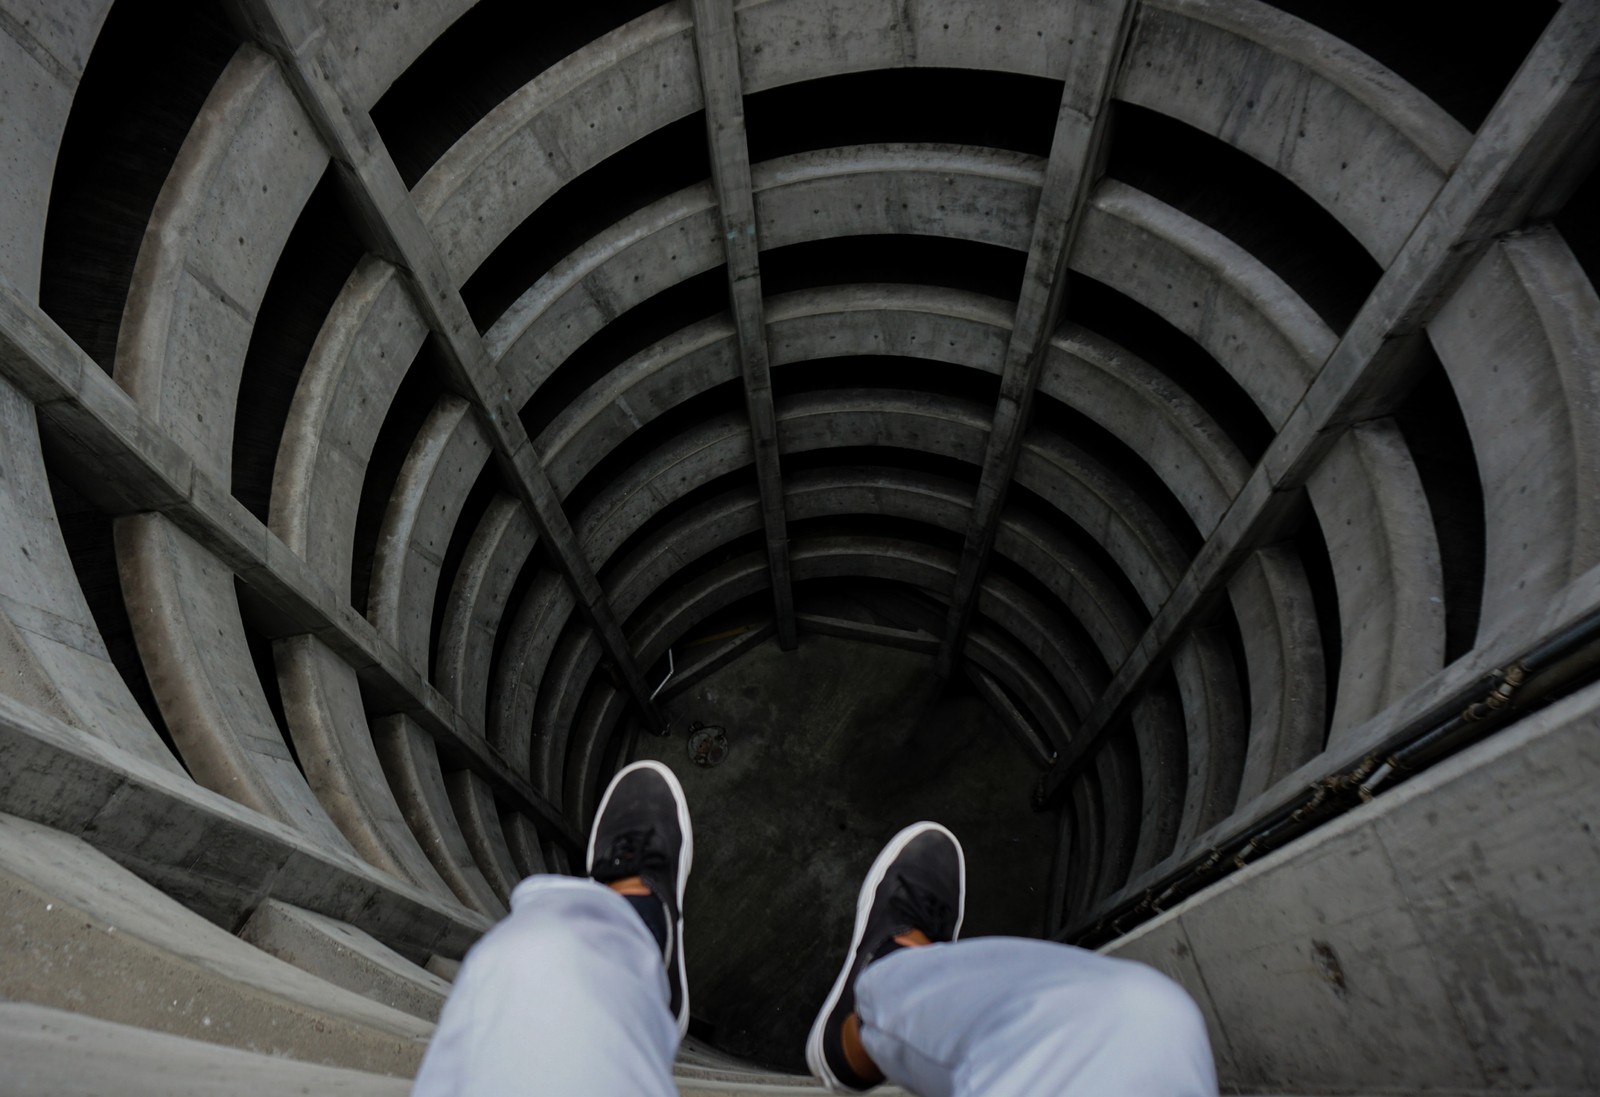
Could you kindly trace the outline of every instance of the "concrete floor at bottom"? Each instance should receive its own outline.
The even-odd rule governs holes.
[[[925,818],[944,823],[962,840],[969,870],[965,937],[1004,934],[1038,936],[1042,930],[1054,831],[1053,816],[1033,813],[1029,803],[1036,772],[999,718],[963,683],[935,694],[929,656],[841,639],[804,635],[797,650],[785,654],[770,640],[668,705],[674,728],[670,738],[640,737],[631,756],[666,762],[683,782],[695,826],[695,861],[685,901],[685,942],[694,1032],[715,1047],[755,1065],[804,1073],[804,1036],[837,973],[849,940],[860,882],[881,846],[903,826]],[[699,768],[688,758],[686,728],[694,721],[725,727],[729,752],[716,768]]]

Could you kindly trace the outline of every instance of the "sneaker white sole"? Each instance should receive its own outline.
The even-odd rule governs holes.
[[[830,1092],[858,1092],[841,1082],[827,1066],[823,1049],[825,1022],[839,1002],[860,946],[877,887],[882,883],[888,868],[909,843],[923,832],[936,831],[948,836],[957,849],[960,881],[955,925],[951,940],[957,940],[964,919],[965,881],[964,851],[955,837],[947,828],[935,822],[920,822],[906,827],[892,838],[880,852],[869,870],[858,894],[857,911],[851,943],[840,971],[808,1034],[806,1049],[806,1059],[811,1073],[822,1081]]]
[[[686,1035],[689,1015],[689,995],[683,947],[683,903],[687,880],[693,862],[693,834],[686,797],[676,776],[667,766],[655,760],[642,760],[628,765],[614,775],[601,800],[595,815],[596,821],[603,816],[613,792],[624,775],[646,768],[659,774],[668,786],[674,800],[683,841],[680,849],[676,889],[676,907],[678,914],[676,925],[669,928],[676,947],[679,986],[681,990],[681,1014],[676,1018],[680,1039]],[[591,827],[585,862],[585,874],[592,873],[595,850],[595,828]]]

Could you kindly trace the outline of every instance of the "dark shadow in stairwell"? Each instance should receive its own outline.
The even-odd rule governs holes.
[[[56,162],[45,234],[40,301],[42,307],[107,373],[111,371],[129,285],[152,210],[187,135],[215,83],[239,47],[240,39],[215,0],[119,0],[108,13],[75,93]]]

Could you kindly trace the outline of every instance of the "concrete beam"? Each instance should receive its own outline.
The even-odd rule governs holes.
[[[448,984],[352,925],[270,898],[261,903],[237,933],[241,939],[299,969],[376,1002],[430,1022],[436,1022],[450,989]]]
[[[1563,4],[1478,132],[1459,165],[1376,286],[1173,593],[1083,723],[1072,752],[1060,761],[1040,788],[1041,805],[1053,805],[1104,740],[1120,710],[1165,661],[1177,641],[1207,612],[1247,553],[1272,539],[1294,503],[1296,494],[1351,425],[1388,414],[1409,390],[1426,326],[1495,239],[1559,208],[1594,160],[1600,128],[1600,5]]]
[[[1107,127],[1106,122],[1116,71],[1130,29],[1133,5],[1126,0],[1105,0],[1073,6],[1068,29],[1069,39],[1078,49],[1067,72],[1019,299],[971,518],[952,595],[949,619],[935,664],[935,675],[947,681],[955,669],[976,610],[979,588],[998,529],[1005,498],[1019,459],[1039,374],[1064,302],[1068,258],[1088,201]]]
[[[278,612],[273,637],[313,634],[358,671],[371,704],[411,716],[440,744],[493,783],[499,795],[575,849],[579,838],[555,808],[534,790],[400,654],[220,483],[197,467],[165,432],[41,310],[0,279],[0,375],[34,401],[44,441],[58,472],[97,506],[113,514],[161,512],[218,558]]]
[[[608,657],[649,727],[663,726],[632,652],[572,529],[561,502],[524,427],[509,391],[419,210],[368,113],[357,103],[335,44],[330,41],[320,15],[304,0],[234,0],[234,8],[247,30],[278,62],[326,145],[355,208],[359,229],[370,248],[401,270],[422,315],[443,351],[449,374],[446,382],[474,405],[503,476],[526,507],[545,545],[576,595],[578,607],[594,628]]]
[[[746,404],[751,430],[779,644],[784,651],[796,647],[796,624],[789,561],[787,527],[766,336],[753,186],[745,127],[734,0],[692,0],[695,40],[705,107],[713,184],[717,197],[727,265],[731,308],[738,339]]]
[[[1045,748],[1043,739],[1023,710],[1012,699],[994,677],[977,665],[969,662],[965,667],[967,676],[987,703],[1000,717],[1030,760],[1041,769],[1048,766],[1054,754]]]
[[[938,638],[922,630],[908,630],[818,614],[803,613],[798,616],[800,628],[807,633],[845,638],[927,654],[933,654],[938,648]]]
[[[315,976],[245,942],[123,868],[81,838],[20,818],[0,813],[0,905],[5,911],[6,964],[0,978],[4,998],[81,1011],[108,1021],[142,1025],[171,1034],[404,1077],[416,1070],[435,1027],[430,1023]]]
[[[415,960],[435,952],[458,957],[493,923],[466,908],[373,867],[352,854],[326,850],[296,830],[49,717],[8,698],[0,697],[0,810],[85,839],[104,854],[217,925],[239,925],[264,898],[276,898],[351,924]]]

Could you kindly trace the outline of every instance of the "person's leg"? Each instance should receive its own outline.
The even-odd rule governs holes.
[[[871,866],[860,889],[852,937],[842,967],[811,1028],[805,1049],[809,1069],[831,1092],[864,1091],[884,1079],[861,1045],[855,997],[856,982],[867,967],[896,951],[957,938],[964,915],[965,865],[961,845],[947,829],[929,821],[906,827],[887,843]]]
[[[676,1097],[670,1068],[689,1015],[682,955],[682,896],[692,861],[693,841],[686,802],[675,776],[658,762],[640,762],[619,771],[601,800],[585,862],[593,880],[554,876],[529,877],[513,891],[511,913],[468,952],[412,1091],[415,1097],[479,1094],[581,1093],[601,1097],[640,1094],[650,1097]]]
[[[854,933],[839,976],[814,1022],[806,1048],[811,1071],[833,1092],[866,1090],[886,1078],[923,1097],[997,1097],[1041,1093],[1081,1097],[1213,1097],[1218,1092],[1207,1035],[1197,1008],[1181,988],[1152,969],[1049,942],[1005,937],[954,943],[964,915],[965,868],[958,840],[942,827],[927,822],[904,829],[880,852],[860,890]]]
[[[412,1091],[414,1097],[580,1093],[599,1095],[643,1094],[675,1097],[671,1066],[678,1042],[677,1023],[669,1010],[667,980],[660,946],[626,898],[602,883],[569,877],[532,877],[518,886],[510,914],[468,952]]]
[[[1050,942],[1012,938],[983,938],[898,951],[865,969],[855,985],[862,1046],[889,1080],[923,1097],[1003,1096],[1046,1093],[1063,1097],[1216,1097],[1217,1082],[1206,1030],[1197,1007],[1181,987],[1149,967]]]

